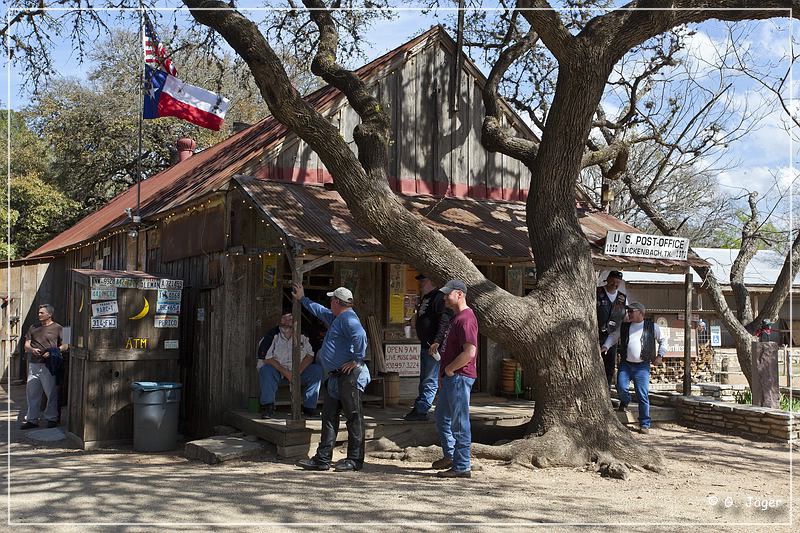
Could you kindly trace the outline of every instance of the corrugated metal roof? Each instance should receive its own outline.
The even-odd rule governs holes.
[[[354,220],[338,192],[315,186],[238,176],[236,180],[262,211],[293,243],[310,252],[335,254],[349,256],[375,256],[390,255],[385,247]],[[424,217],[429,226],[439,231],[467,255],[478,260],[518,262],[532,260],[526,223],[525,204],[521,202],[478,200],[467,198],[397,195],[408,210]],[[635,228],[603,212],[583,210],[579,212],[579,220],[592,249],[595,264],[610,265],[621,268],[636,266],[655,269],[675,267],[686,268],[687,262],[605,256],[604,251],[607,230],[638,232]]]
[[[772,287],[776,281],[786,259],[785,255],[769,250],[759,250],[747,266],[745,270],[744,279],[745,285],[749,287]],[[693,248],[698,256],[709,263],[714,274],[721,284],[729,286],[730,270],[740,249],[708,248]],[[682,276],[677,277],[661,273],[631,272],[625,276],[627,281],[635,283],[683,283]],[[797,273],[793,285],[800,288],[800,273]]]
[[[140,210],[143,219],[154,217],[198,200],[223,186],[250,161],[283,141],[288,129],[271,116],[256,124],[201,152],[141,182]],[[135,208],[137,194],[136,185],[115,197],[104,206],[30,253],[27,259],[53,253],[89,240],[102,233],[126,225],[128,221],[124,208]],[[394,63],[405,59],[405,54],[429,39],[443,35],[443,29],[437,26],[357,70],[361,78],[368,79]],[[305,98],[309,105],[321,112],[328,110],[344,98],[337,89],[326,85]]]

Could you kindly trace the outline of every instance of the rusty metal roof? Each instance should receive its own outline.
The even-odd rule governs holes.
[[[382,256],[391,255],[385,247],[355,221],[338,192],[316,185],[308,185],[237,176],[236,181],[270,221],[294,244],[311,253],[330,254],[345,256]],[[467,198],[397,195],[406,208],[423,217],[428,225],[441,233],[473,260],[505,262],[528,262],[533,260],[526,224],[525,204],[521,202],[482,200]],[[686,269],[688,262],[680,261],[620,257],[604,255],[606,233],[610,230],[639,233],[637,229],[605,213],[591,210],[579,210],[579,221],[591,246],[594,264],[623,268],[637,267],[652,270]]]
[[[199,200],[222,187],[249,162],[283,141],[288,133],[287,128],[272,117],[268,117],[258,123],[191,157],[141,182],[140,208],[142,219],[153,218]],[[114,197],[100,209],[88,215],[29,254],[26,258],[33,258],[57,252],[90,240],[101,234],[126,226],[128,221],[124,208],[135,208],[137,194],[136,185]],[[368,79],[405,60],[406,55],[427,42],[442,37],[444,30],[439,26],[435,26],[412,40],[358,69],[357,73],[364,79]],[[327,85],[305,97],[306,102],[318,111],[325,112],[343,102],[343,95],[331,86]]]

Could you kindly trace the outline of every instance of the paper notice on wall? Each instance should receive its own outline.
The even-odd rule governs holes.
[[[385,367],[387,372],[398,372],[400,376],[419,376],[420,372],[420,361],[421,345],[417,343],[413,344],[387,344],[385,347]]]

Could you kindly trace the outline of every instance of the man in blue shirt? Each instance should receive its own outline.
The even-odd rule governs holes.
[[[326,294],[332,299],[329,309],[305,297],[302,285],[295,283],[293,289],[293,296],[311,313],[329,327],[317,356],[327,376],[323,388],[325,392],[323,404],[321,441],[313,458],[298,461],[297,465],[308,470],[329,470],[332,459],[332,453],[339,427],[339,411],[343,411],[348,431],[347,458],[335,464],[335,472],[362,470],[364,459],[364,429],[361,396],[370,379],[369,371],[364,362],[367,343],[366,333],[353,309],[353,294],[348,288],[340,287]]]

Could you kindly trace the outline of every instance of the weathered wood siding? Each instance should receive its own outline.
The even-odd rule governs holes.
[[[484,113],[481,91],[482,77],[475,67],[467,63],[462,72],[456,111],[452,110],[453,73],[455,58],[449,44],[438,40],[412,53],[405,62],[391,66],[373,82],[372,92],[383,104],[392,121],[393,139],[389,148],[389,167],[390,185],[396,191],[411,194],[426,194],[513,200],[525,200],[531,179],[528,169],[516,160],[497,153],[488,153],[480,143],[480,134]],[[245,166],[241,173],[274,179],[307,183],[323,183],[331,181],[331,177],[320,160],[305,142],[289,134],[281,144]],[[353,138],[353,130],[360,122],[358,115],[342,98],[328,114],[344,139],[356,154],[358,150]],[[503,123],[516,135],[525,137],[531,135],[509,108],[504,108]]]

